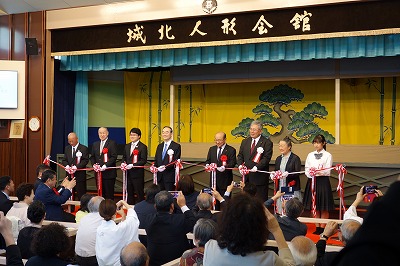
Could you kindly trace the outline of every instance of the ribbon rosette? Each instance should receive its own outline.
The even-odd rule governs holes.
[[[174,184],[176,187],[179,181],[180,175],[180,169],[183,169],[183,166],[180,159],[178,159],[175,163],[175,184]],[[170,155],[170,159],[172,156],[172,155]],[[169,149],[168,152],[170,151]],[[172,153],[173,154],[173,150]]]
[[[261,147],[258,147],[257,150],[257,154],[254,156],[253,161],[253,162],[258,163],[259,163],[261,156],[261,155],[264,151],[265,150]]]
[[[315,187],[316,179],[315,181],[316,176],[316,172],[317,172],[316,168],[312,167],[309,170],[309,175],[310,175],[312,180],[311,181],[311,186],[312,202],[311,211],[314,218],[316,218],[316,194]]]
[[[169,156],[169,163],[171,163],[173,158],[174,151],[171,149],[169,149],[168,148],[167,153]]]
[[[50,166],[50,155],[47,155],[43,161],[43,165],[44,164],[48,166]]]
[[[228,157],[226,156],[228,155],[223,154],[225,155],[221,155],[220,160],[222,161],[222,165],[225,166],[226,166]]]
[[[138,149],[134,149],[133,152],[133,164],[137,163],[139,151]]]
[[[108,148],[103,148],[102,152],[104,156],[104,162],[107,163],[108,161]]]
[[[75,155],[76,155],[76,164],[79,164],[82,156],[82,152],[78,150]]]
[[[311,178],[315,177],[317,172],[317,169],[313,167],[311,167],[308,172]]]
[[[97,163],[93,165],[93,170],[97,173],[101,171],[101,166]]]
[[[249,174],[250,171],[244,164],[239,166],[239,171],[242,176],[242,181],[244,184],[245,180],[245,175]]]
[[[342,211],[345,212],[346,210],[346,208],[344,202],[344,177],[347,172],[344,165],[340,164],[339,164],[335,166],[335,169],[338,173],[338,184],[337,188],[338,194],[340,200],[339,205],[340,211],[339,216],[340,220],[342,215]]]
[[[68,165],[65,167],[65,171],[69,174],[72,175],[76,172],[77,168],[76,166],[72,166],[72,167]]]
[[[157,185],[158,181],[157,180],[157,176],[158,168],[154,165],[154,161],[150,167],[150,171],[153,175],[153,183]]]
[[[101,196],[102,196],[102,179],[101,166],[97,163],[93,165],[93,169],[96,173],[97,187],[98,191],[98,195]]]
[[[128,170],[127,167],[128,166],[124,161],[122,164],[121,162],[120,169],[124,172],[126,172]]]
[[[205,167],[205,171],[208,172],[215,172],[217,167],[217,164],[213,163],[210,164],[206,166]]]

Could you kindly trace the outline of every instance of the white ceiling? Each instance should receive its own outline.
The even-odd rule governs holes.
[[[0,0],[0,15],[11,14],[15,14],[28,12],[32,12],[46,10],[61,9],[66,8],[88,6],[101,5],[114,3],[121,2],[133,2],[139,0]]]

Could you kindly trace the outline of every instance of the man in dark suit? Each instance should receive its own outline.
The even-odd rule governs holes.
[[[237,159],[238,166],[245,165],[249,169],[251,169],[249,174],[246,176],[245,183],[249,182],[255,184],[257,187],[257,191],[256,196],[265,201],[268,197],[268,176],[264,173],[256,172],[257,170],[268,171],[269,169],[269,163],[271,159],[273,150],[273,146],[272,142],[268,139],[261,135],[262,131],[262,125],[260,121],[255,120],[251,123],[250,128],[250,137],[243,140],[241,144]]]
[[[92,164],[98,163],[101,167],[102,173],[102,196],[107,199],[114,199],[114,188],[117,174],[116,169],[107,169],[107,167],[115,167],[117,158],[117,146],[116,142],[108,138],[109,133],[107,128],[103,127],[99,127],[98,133],[100,141],[94,142],[92,148],[90,160]],[[96,179],[96,185],[97,183],[97,177]]]
[[[233,179],[233,175],[232,170],[226,169],[224,168],[233,168],[236,164],[236,149],[226,143],[226,134],[223,132],[219,132],[215,134],[215,141],[216,145],[209,148],[208,155],[207,154],[206,164],[210,164],[213,163],[217,164],[216,179],[216,189],[222,196],[225,191],[227,187],[232,183]],[[227,160],[223,162],[220,157],[224,158],[226,156]],[[217,201],[216,209],[219,210],[219,202]],[[211,173],[210,176],[210,187],[212,187],[211,178]]]
[[[66,177],[63,181],[59,190],[55,188],[57,183],[56,172],[52,170],[46,170],[42,175],[42,182],[39,186],[36,191],[34,200],[38,200],[42,202],[45,206],[46,210],[46,220],[56,221],[71,222],[75,222],[75,216],[70,213],[64,212],[62,206],[69,198],[72,194],[70,190],[74,188],[76,184],[75,178],[70,180]]]
[[[37,177],[34,184],[34,192],[35,192],[37,188],[42,182],[41,177],[43,172],[51,169],[48,165],[44,164],[39,164],[36,169],[36,177]]]
[[[134,166],[143,166],[146,164],[148,151],[147,150],[147,146],[140,141],[141,135],[141,130],[138,128],[132,128],[130,131],[130,137],[131,143],[126,144],[124,151],[122,161],[128,164],[127,169],[127,194],[128,192],[127,203],[130,204],[135,204],[135,202],[141,202],[144,198],[144,168],[134,168]],[[134,193],[138,194],[137,195],[137,200],[135,201]]]
[[[75,165],[78,169],[86,168],[89,161],[89,157],[88,148],[78,142],[78,138],[75,132],[68,133],[68,143],[71,145],[66,146],[64,156],[62,162],[63,166],[69,166],[71,167]],[[76,181],[76,185],[75,190],[77,194],[75,200],[80,200],[81,196],[85,194],[87,190],[86,185],[86,171],[75,171],[74,176]]]
[[[0,177],[0,191],[1,189],[0,196],[0,211],[1,211],[6,215],[13,205],[13,203],[10,199],[9,197],[12,192],[14,192],[15,186],[13,181],[11,177],[9,176],[4,176]]]
[[[184,251],[190,248],[186,234],[192,230],[196,221],[193,213],[186,205],[186,201],[184,195],[180,191],[177,200],[177,205],[181,208],[182,214],[173,213],[174,209],[173,197],[168,191],[160,191],[155,198],[155,205],[158,212],[154,215],[148,215],[149,222],[145,223],[149,225],[146,227],[147,237],[147,247],[150,258],[150,265],[161,265],[180,257]]]
[[[171,127],[165,126],[162,130],[162,137],[164,141],[157,146],[155,157],[155,166],[158,167],[157,181],[160,186],[161,190],[174,191],[175,189],[175,169],[174,164],[170,165],[166,167],[169,163],[181,158],[181,145],[177,143],[172,140],[172,133],[173,131]]]

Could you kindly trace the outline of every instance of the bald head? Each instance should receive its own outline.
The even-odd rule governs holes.
[[[217,132],[215,135],[215,139],[214,139],[217,146],[218,147],[222,147],[226,142],[226,134],[223,132]]]
[[[210,194],[206,193],[200,193],[197,198],[197,202],[196,203],[200,210],[211,210],[212,204],[212,196]]]
[[[132,242],[122,249],[120,256],[120,260],[121,266],[145,266],[149,265],[149,257],[147,253],[147,251],[143,244],[139,242]]]
[[[78,138],[75,132],[71,132],[70,134],[69,132],[67,139],[68,137],[68,142],[71,146],[75,147],[78,142]]]
[[[100,196],[96,196],[92,198],[91,198],[88,204],[88,209],[90,213],[99,212],[99,208],[100,204],[104,199],[104,198]]]
[[[99,139],[102,140],[102,141],[107,139],[108,137],[108,133],[109,135],[108,129],[105,127],[100,127],[98,130]]]
[[[312,266],[316,262],[317,254],[317,250],[315,245],[313,241],[310,239],[304,236],[298,236],[294,238],[293,238],[289,244],[289,248],[295,261],[297,266]]]
[[[354,235],[361,225],[358,221],[350,219],[346,219],[348,220],[344,220],[340,228],[341,229],[340,232],[339,236],[344,244],[348,244],[347,243]]]

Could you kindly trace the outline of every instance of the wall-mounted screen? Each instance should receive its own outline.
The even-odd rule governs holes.
[[[5,109],[14,109],[18,108],[18,72],[16,71],[0,70],[0,108]]]

